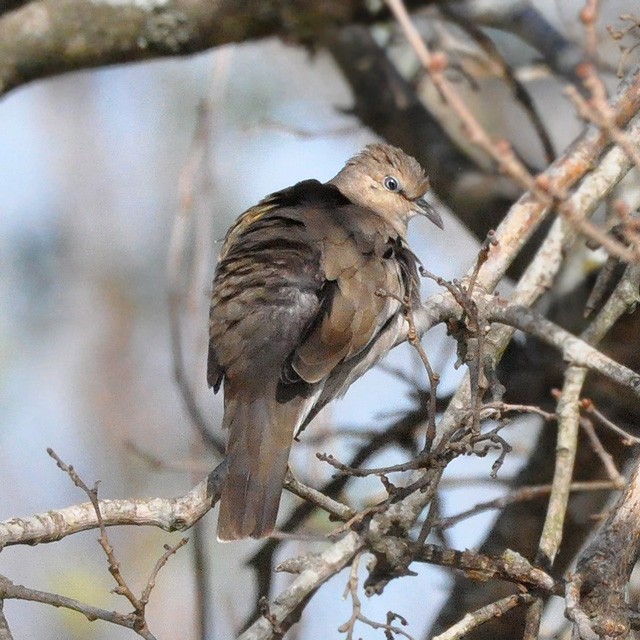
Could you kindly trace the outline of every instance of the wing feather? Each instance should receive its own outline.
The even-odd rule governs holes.
[[[340,218],[330,217],[323,230],[321,241],[321,265],[326,279],[334,284],[320,309],[319,317],[293,355],[291,364],[296,373],[307,382],[316,383],[327,378],[339,364],[352,358],[365,349],[402,305],[397,301],[405,295],[405,288],[400,268],[396,261],[385,258],[392,232],[380,218],[367,210],[355,208]],[[394,295],[385,297],[376,294],[380,288]]]

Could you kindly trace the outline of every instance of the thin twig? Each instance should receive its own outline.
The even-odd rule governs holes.
[[[435,438],[436,434],[437,395],[437,389],[440,379],[440,375],[433,370],[429,361],[428,357],[417,332],[413,318],[412,310],[409,308],[406,315],[409,325],[409,331],[407,335],[407,340],[416,350],[427,372],[430,385],[428,402],[429,406],[427,418],[427,427],[424,446],[423,453],[428,453]]]
[[[551,483],[546,485],[530,486],[521,487],[499,498],[480,503],[455,515],[442,518],[435,522],[434,526],[440,528],[449,528],[471,517],[489,510],[502,509],[512,504],[535,499],[550,494],[552,487]],[[573,482],[570,486],[570,492],[593,491],[608,491],[621,488],[612,481],[586,481],[584,482]]]
[[[360,599],[358,593],[359,580],[358,579],[358,572],[360,560],[362,554],[357,554],[352,563],[348,581],[343,596],[343,601],[349,594],[352,602],[352,612],[348,621],[341,625],[337,630],[341,633],[346,633],[346,640],[353,640],[354,636],[354,631],[356,622],[361,622],[375,630],[381,629],[385,631],[385,638],[393,638],[393,636],[402,636],[410,640],[415,640],[409,634],[399,627],[390,623],[396,618],[405,626],[408,624],[405,618],[393,612],[388,612],[386,623],[375,622],[362,614],[362,608]]]
[[[135,612],[140,618],[140,626],[145,628],[144,613],[145,607],[130,589],[120,570],[120,564],[116,558],[114,550],[109,541],[105,525],[102,516],[98,499],[97,482],[92,489],[87,486],[71,465],[68,465],[49,447],[46,452],[56,461],[57,466],[69,476],[75,485],[86,494],[94,508],[96,513],[98,528],[100,532],[99,542],[107,558],[109,571],[117,584],[115,592],[125,597],[134,608]]]
[[[75,611],[83,615],[90,621],[101,620],[130,629],[135,630],[138,623],[138,619],[135,613],[123,614],[95,607],[71,598],[47,592],[32,589],[14,584],[4,577],[0,579],[0,598],[5,599],[14,599],[42,603]],[[147,640],[155,640],[155,636],[147,630],[146,635],[139,634]]]
[[[140,600],[141,605],[145,606],[148,604],[151,593],[154,587],[157,576],[160,571],[166,564],[169,559],[172,555],[176,554],[179,549],[188,543],[189,539],[185,537],[174,545],[165,544],[164,547],[165,551],[157,561],[149,577],[141,595]]]
[[[583,399],[582,404],[582,409],[588,414],[596,418],[600,424],[621,436],[623,443],[630,445],[636,445],[640,444],[640,438],[631,434],[614,423],[598,410],[592,400]]]
[[[596,69],[591,65],[584,65],[580,72],[585,86],[590,93],[590,97],[588,101],[573,87],[566,87],[565,92],[575,106],[580,116],[585,120],[593,123],[604,130],[613,142],[623,148],[636,167],[640,168],[640,153],[635,142],[623,131],[616,125],[613,111],[607,101],[606,88]]]
[[[597,61],[598,42],[597,25],[599,9],[599,0],[586,0],[585,5],[580,13],[580,19],[584,26],[586,34],[586,50],[592,62]]]
[[[343,521],[348,521],[356,515],[356,511],[313,488],[305,485],[294,477],[289,469],[284,482],[284,488],[303,499],[308,501],[321,508],[336,518]]]
[[[114,592],[125,597],[134,609],[135,623],[132,628],[142,637],[150,640],[154,638],[148,628],[146,617],[146,608],[158,573],[165,565],[169,558],[189,541],[186,537],[173,546],[165,545],[165,551],[155,565],[139,598],[134,594],[121,572],[119,562],[116,557],[115,552],[109,540],[105,523],[102,516],[100,504],[98,498],[97,481],[92,489],[87,486],[72,466],[65,464],[52,448],[48,448],[47,452],[56,462],[57,466],[69,476],[75,485],[87,495],[95,511],[100,536],[98,540],[107,558],[109,571],[117,584]]]
[[[404,472],[416,469],[425,466],[427,456],[420,456],[416,459],[393,465],[382,467],[367,468],[353,467],[340,462],[331,454],[323,453],[316,453],[317,459],[328,464],[338,470],[342,474],[354,477],[366,477],[372,475],[384,476],[391,473]]]
[[[579,401],[587,370],[581,367],[571,366],[565,372],[564,384],[556,412],[558,419],[558,435],[556,449],[556,461],[550,498],[536,558],[536,562],[545,568],[552,566],[560,546],[568,502],[577,446],[577,439],[579,427]]]
[[[580,418],[580,426],[587,435],[594,453],[600,458],[611,481],[617,489],[623,489],[627,482],[623,474],[619,472],[611,455],[604,447],[596,433],[592,423],[588,418]]]

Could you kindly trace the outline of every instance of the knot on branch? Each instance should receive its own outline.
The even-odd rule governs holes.
[[[382,594],[387,584],[395,578],[418,574],[408,568],[413,559],[412,544],[406,537],[405,520],[400,512],[390,510],[376,515],[372,520],[366,535],[367,545],[373,556],[367,565],[369,575],[364,584],[365,592],[368,597]]]
[[[365,594],[369,597],[373,595],[381,595],[389,582],[396,578],[408,576],[414,576],[418,574],[408,568],[413,559],[410,546],[407,540],[389,536],[380,540],[376,548],[371,550],[373,556],[367,564],[369,575],[364,583]]]

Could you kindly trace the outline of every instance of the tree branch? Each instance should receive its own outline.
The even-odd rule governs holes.
[[[499,618],[512,609],[521,605],[531,603],[534,597],[529,594],[522,593],[508,596],[497,601],[484,606],[477,610],[466,614],[462,620],[451,627],[443,633],[433,637],[433,640],[457,640],[463,637],[479,626],[495,618]]]
[[[575,574],[571,577],[567,586],[568,616],[577,623],[586,619],[593,635],[581,630],[580,637],[586,640],[590,637],[608,638],[612,637],[621,638],[626,637],[631,627],[628,608],[624,595],[633,569],[640,553],[640,529],[637,525],[640,518],[640,462],[637,462],[627,488],[618,499],[605,523],[591,543],[579,558]],[[571,590],[580,597],[574,603],[569,597]]]
[[[132,499],[114,500],[105,499],[98,502],[104,526],[132,525],[145,526],[155,526],[167,531],[182,531],[188,529],[206,513],[219,498],[222,486],[227,470],[226,461],[222,461],[207,477],[184,496],[173,498]],[[0,547],[21,544],[31,545],[54,542],[77,532],[99,528],[95,507],[89,502],[24,518],[14,518],[0,523]]]
[[[376,18],[361,0],[325,0],[318,2],[263,0],[129,0],[35,0],[0,16],[0,96],[16,87],[36,79],[79,69],[167,56],[191,54],[221,45],[277,35],[300,42],[309,42],[329,27],[338,27],[362,20],[370,22]]]
[[[13,640],[13,636],[5,616],[3,608],[4,608],[4,599],[0,599],[0,640]]]
[[[298,576],[291,585],[282,591],[265,610],[262,616],[255,622],[240,636],[237,640],[267,640],[282,634],[295,622],[296,613],[301,605],[323,584],[330,578],[338,573],[352,561],[355,556],[364,546],[364,542],[360,535],[350,531],[346,536],[317,555],[309,555],[304,558]]]
[[[5,577],[0,576],[0,599],[16,599],[42,603],[75,611],[82,614],[90,621],[101,620],[136,631],[137,618],[134,613],[124,614],[95,607],[71,598],[52,593],[31,589],[20,585],[16,585]],[[149,640],[155,640],[155,636],[150,633],[143,633],[142,636]],[[12,636],[2,636],[2,626],[0,626],[0,637],[4,640]]]

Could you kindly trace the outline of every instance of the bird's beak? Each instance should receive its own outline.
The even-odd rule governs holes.
[[[423,198],[418,198],[413,201],[413,205],[415,213],[426,217],[439,228],[443,231],[444,227],[442,218],[436,209]]]

